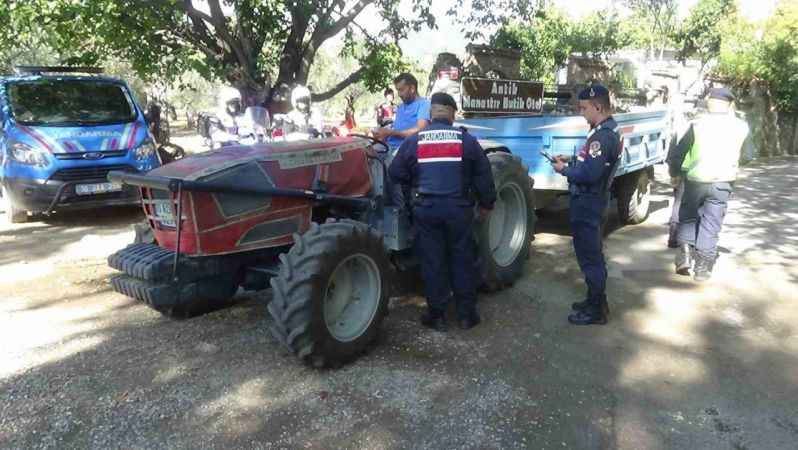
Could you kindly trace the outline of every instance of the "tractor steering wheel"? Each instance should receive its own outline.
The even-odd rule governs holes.
[[[367,139],[373,143],[371,144],[378,144],[382,146],[385,150],[377,150],[378,153],[387,153],[390,148],[385,142],[372,136],[361,134],[349,134],[349,136]]]

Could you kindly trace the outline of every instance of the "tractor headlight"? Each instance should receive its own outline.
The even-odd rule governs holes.
[[[135,149],[135,155],[136,159],[141,161],[146,160],[153,156],[156,152],[156,148],[152,140],[146,138],[141,145]]]
[[[20,163],[38,167],[46,167],[49,163],[47,158],[45,152],[35,147],[19,142],[11,143],[10,150],[10,155],[12,159]]]

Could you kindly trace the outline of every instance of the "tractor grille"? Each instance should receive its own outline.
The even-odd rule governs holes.
[[[62,169],[54,173],[49,179],[66,182],[74,182],[90,180],[98,180],[107,181],[107,173],[112,170],[130,172],[136,172],[134,167],[127,165],[110,165],[108,166],[96,166]]]

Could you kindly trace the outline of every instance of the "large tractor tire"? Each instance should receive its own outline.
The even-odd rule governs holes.
[[[536,222],[534,197],[531,179],[528,175],[528,168],[518,157],[508,153],[496,152],[488,155],[492,170],[497,196],[497,200],[494,209],[487,220],[477,224],[476,231],[483,290],[495,291],[512,284],[522,275],[523,266],[528,258]]]
[[[12,224],[24,223],[28,221],[27,211],[16,208],[7,190],[3,187],[1,192],[2,196],[0,208],[1,206],[5,213],[5,222]]]
[[[267,309],[275,321],[271,329],[275,337],[303,361],[317,368],[341,365],[358,357],[376,338],[380,325],[386,314],[389,296],[389,263],[381,235],[364,224],[350,220],[330,221],[321,225],[313,223],[308,231],[301,235],[294,235],[294,244],[288,252],[280,255],[281,264],[279,276],[272,278],[273,297]]]
[[[619,220],[624,224],[639,224],[645,221],[649,215],[651,190],[651,178],[648,170],[644,169],[624,176],[617,180],[617,200]]]

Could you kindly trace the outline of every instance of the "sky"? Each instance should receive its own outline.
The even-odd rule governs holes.
[[[447,52],[463,55],[468,42],[450,17],[445,14],[456,2],[455,0],[435,0],[432,9],[439,27],[436,31],[426,30],[416,33],[411,33],[409,38],[400,43],[402,49],[405,54],[425,64],[431,64],[438,53]],[[614,0],[554,0],[555,4],[573,16],[582,16],[594,11],[606,8]],[[755,21],[761,20],[769,16],[775,8],[776,0],[737,0],[742,14],[750,20]],[[692,6],[696,4],[698,0],[679,0],[679,12],[682,17],[686,16]],[[411,0],[403,0],[403,8],[409,13]]]

